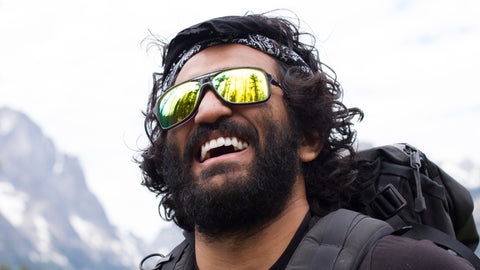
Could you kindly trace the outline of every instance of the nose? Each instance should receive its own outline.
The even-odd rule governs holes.
[[[199,105],[196,115],[194,116],[194,120],[195,124],[208,123],[213,123],[221,117],[228,116],[232,116],[232,109],[226,104],[210,89],[206,89],[206,92],[203,97]]]

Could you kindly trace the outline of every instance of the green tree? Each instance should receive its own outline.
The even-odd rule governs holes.
[[[192,111],[194,106],[195,106],[195,102],[198,96],[197,95],[198,91],[192,91],[190,92],[189,92],[180,99],[177,103],[174,110],[175,113],[172,115],[177,116],[178,119],[175,120],[179,121],[182,120]]]
[[[249,84],[249,94],[248,101],[259,100],[259,88],[258,86],[259,82],[258,77],[256,74],[252,74],[249,78],[250,80],[248,86]]]
[[[226,74],[222,74],[221,76],[216,76],[212,81],[213,86],[214,84],[215,89],[219,89],[221,95],[224,95],[225,93],[225,87],[222,86],[223,82],[228,79]]]
[[[233,102],[238,102],[237,99],[237,92],[235,91],[230,91],[231,86],[232,88],[232,83],[233,79],[228,79],[230,80],[225,80],[225,83],[222,89],[222,96],[225,97],[226,100]],[[225,94],[228,93],[229,93],[229,95]]]

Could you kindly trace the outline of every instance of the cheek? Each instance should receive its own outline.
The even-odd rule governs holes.
[[[251,115],[255,126],[259,136],[259,142],[261,146],[266,146],[267,140],[271,140],[270,136],[275,134],[268,134],[267,131],[280,132],[283,127],[288,126],[288,119],[286,115],[285,109],[283,105],[281,106],[268,102],[258,107],[258,109],[253,111]]]
[[[183,131],[184,126],[180,126],[172,130],[169,130],[166,137],[166,140],[169,145],[173,145],[178,151],[180,157],[181,155],[182,158],[188,136],[187,138],[187,133],[184,129]]]
[[[284,103],[282,98],[280,97],[274,97],[276,98],[271,101],[273,102],[267,102],[265,108],[269,111],[261,114],[264,115],[264,118],[268,117],[269,120],[273,122],[278,126],[285,126],[289,124],[289,119],[287,113],[286,105]]]

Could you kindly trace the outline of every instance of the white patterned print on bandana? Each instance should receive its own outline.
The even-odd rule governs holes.
[[[206,40],[193,45],[191,48],[184,51],[177,57],[178,61],[174,62],[165,77],[164,76],[163,86],[159,94],[159,98],[164,94],[169,87],[171,87],[177,75],[187,60],[197,53],[206,48],[220,44],[240,44],[248,46],[263,52],[283,62],[292,64],[301,68],[306,73],[311,74],[312,71],[305,61],[293,50],[283,45],[279,44],[275,41],[267,37],[257,34],[255,35],[249,35],[248,38],[228,39],[220,39]]]

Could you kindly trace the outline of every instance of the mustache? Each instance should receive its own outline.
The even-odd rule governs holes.
[[[204,123],[199,126],[192,134],[188,139],[185,147],[184,156],[184,160],[188,161],[193,160],[195,148],[201,143],[204,143],[211,133],[215,131],[220,133],[225,136],[234,136],[242,139],[247,141],[250,145],[257,146],[259,141],[259,137],[256,131],[251,125],[243,124],[238,123],[230,119],[224,118],[219,118],[216,122],[212,123]]]

